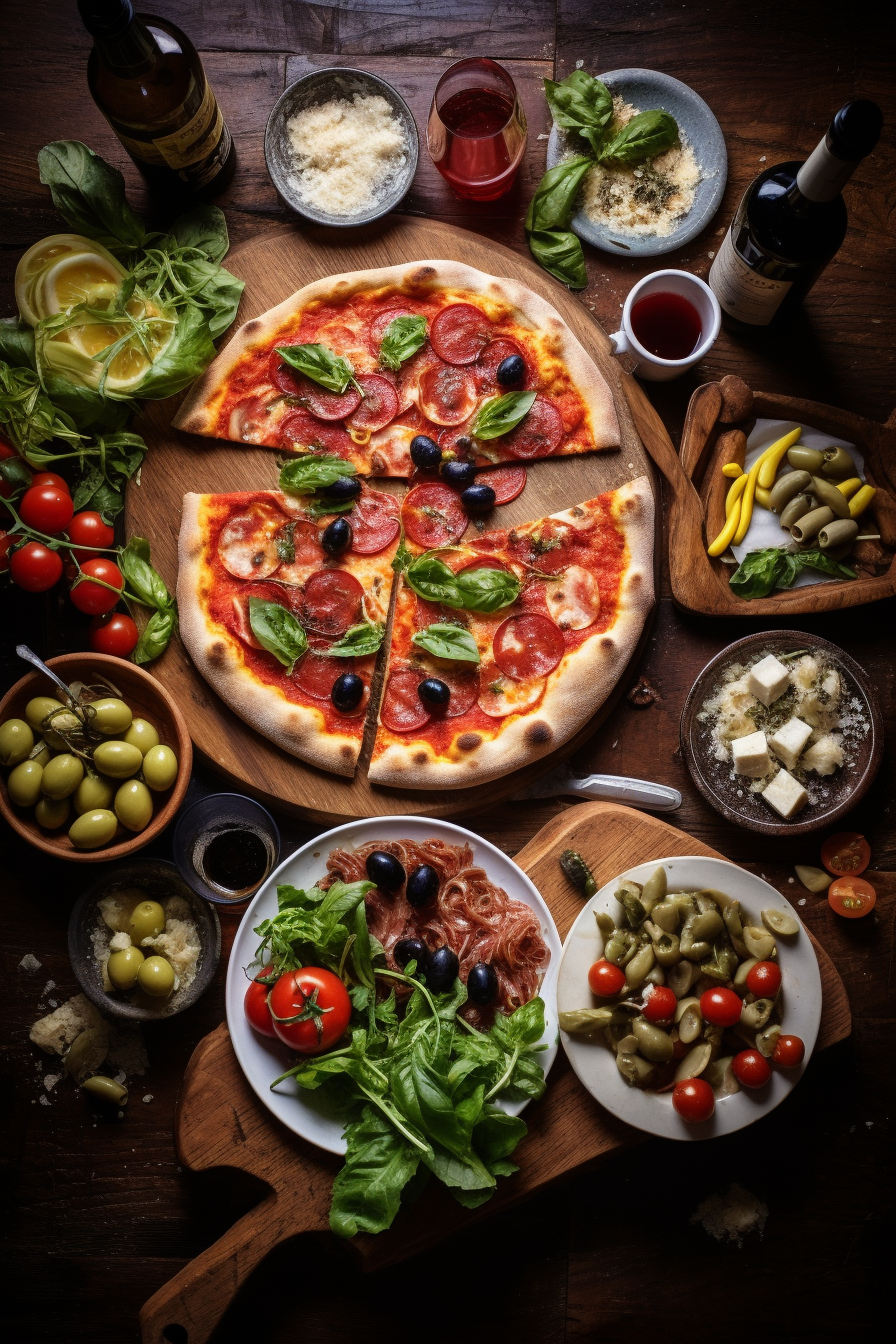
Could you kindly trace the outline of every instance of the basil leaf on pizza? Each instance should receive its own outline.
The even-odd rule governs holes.
[[[536,396],[535,391],[517,391],[508,393],[485,402],[477,414],[470,431],[473,438],[484,440],[495,439],[509,432],[519,424],[532,407]]]
[[[355,505],[357,499],[337,500],[327,497],[316,499],[311,499],[304,504],[305,513],[311,519],[316,519],[324,516],[341,514],[351,512]]]
[[[350,384],[354,382],[354,370],[351,364],[344,358],[335,354],[324,345],[317,343],[310,343],[276,347],[277,353],[286,363],[330,391],[342,394]]]
[[[411,562],[405,571],[405,576],[409,585],[420,597],[433,602],[440,602],[453,607],[463,607],[456,581],[456,577],[450,567],[434,553],[430,551],[423,554]]]
[[[472,635],[467,628],[444,623],[435,623],[414,634],[411,643],[442,659],[479,664],[481,660],[478,648]]]
[[[250,597],[248,605],[250,626],[254,635],[263,648],[274,655],[287,668],[287,673],[291,674],[296,662],[307,651],[308,643],[305,632],[294,615],[283,606],[257,598]]]
[[[467,569],[455,577],[461,600],[460,605],[463,609],[484,613],[492,613],[516,601],[521,591],[521,584],[510,571],[491,568]]]
[[[351,477],[357,474],[355,465],[335,454],[310,454],[293,459],[286,463],[281,469],[279,477],[279,489],[285,492],[299,494],[309,494],[321,489],[328,489],[341,477]]]
[[[339,640],[325,649],[318,650],[321,655],[332,657],[360,657],[372,655],[378,651],[383,639],[385,628],[383,624],[364,621],[350,627]]]
[[[380,347],[380,362],[387,368],[393,371],[399,370],[402,363],[411,358],[423,345],[426,339],[426,320],[423,316],[409,315],[401,315],[392,321],[386,331]]]

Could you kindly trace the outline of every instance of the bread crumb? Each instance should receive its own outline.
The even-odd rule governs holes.
[[[142,1099],[144,1103],[148,1103],[152,1102],[153,1098],[153,1094],[145,1094]]]
[[[691,1224],[700,1223],[708,1234],[718,1241],[735,1241],[740,1248],[743,1244],[743,1237],[757,1229],[761,1238],[768,1215],[768,1208],[754,1195],[739,1184],[733,1183],[724,1196],[714,1194],[700,1204],[690,1219]]]
[[[52,990],[56,988],[56,982],[50,979],[41,992],[41,998],[45,998]]]
[[[109,949],[111,953],[127,950],[132,944],[132,940],[127,932],[116,932],[109,941]]]
[[[82,994],[78,994],[47,1016],[40,1019],[33,1024],[29,1034],[31,1041],[49,1054],[63,1055],[78,1035],[88,1028],[94,1028],[102,1032],[108,1032],[108,1025],[94,1005]]]
[[[61,1074],[46,1074],[43,1079],[44,1086],[47,1092],[51,1091],[62,1076]]]
[[[27,953],[19,963],[19,968],[29,973],[37,970],[41,968],[42,964],[32,953]]]

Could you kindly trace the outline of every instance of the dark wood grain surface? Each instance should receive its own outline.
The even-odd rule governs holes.
[[[873,917],[850,925],[835,918],[823,898],[799,892],[802,913],[847,983],[855,1024],[852,1039],[816,1060],[789,1103],[757,1127],[701,1149],[698,1162],[656,1141],[469,1231],[406,1265],[364,1277],[328,1240],[287,1243],[257,1272],[221,1325],[220,1340],[242,1340],[262,1329],[270,1340],[390,1340],[405,1330],[436,1341],[491,1336],[541,1344],[626,1341],[652,1329],[676,1339],[712,1333],[743,1342],[770,1328],[783,1338],[865,1339],[887,1319],[893,1176],[893,913],[896,901],[894,601],[792,623],[841,643],[870,672],[884,704],[889,744],[877,783],[849,821],[872,841],[879,904]],[[446,62],[477,51],[507,62],[524,95],[531,136],[519,186],[509,198],[476,212],[455,199],[424,159],[406,211],[450,220],[523,250],[521,214],[542,168],[547,120],[536,89],[543,73],[642,66],[663,70],[694,86],[718,115],[729,151],[729,181],[721,209],[702,236],[662,261],[705,275],[739,194],[764,163],[803,157],[817,142],[832,111],[849,95],[874,96],[886,110],[884,140],[846,189],[851,225],[844,245],[790,328],[745,342],[724,333],[707,359],[682,381],[648,390],[676,442],[692,388],[728,372],[739,372],[756,388],[824,401],[884,421],[896,404],[893,217],[896,195],[893,29],[882,6],[775,0],[631,0],[623,5],[591,0],[347,0],[335,5],[295,0],[160,0],[156,7],[187,29],[201,52],[239,147],[239,170],[222,203],[235,241],[286,219],[265,171],[261,142],[267,113],[289,73],[334,62],[370,67],[407,91],[418,119]],[[64,946],[68,912],[85,879],[81,873],[33,852],[3,831],[4,1318],[13,1338],[134,1344],[140,1303],[262,1196],[260,1184],[230,1174],[178,1172],[171,1136],[177,1087],[193,1046],[223,1018],[223,973],[196,1009],[146,1032],[150,1063],[123,1121],[61,1085],[45,1094],[27,1034],[39,1008],[76,991]],[[81,138],[124,169],[136,205],[150,205],[136,174],[87,96],[84,66],[89,45],[72,3],[10,0],[2,24],[0,314],[13,312],[12,276],[20,250],[61,226],[36,172],[35,152],[52,138]],[[793,899],[792,863],[818,861],[813,843],[764,840],[723,822],[696,794],[678,754],[678,715],[696,674],[719,649],[760,623],[683,616],[672,606],[667,584],[640,673],[658,693],[649,709],[623,704],[574,760],[578,768],[637,773],[681,788],[685,801],[673,824],[770,879]],[[2,687],[18,678],[10,644],[25,635],[44,655],[83,647],[83,621],[64,604],[4,590]],[[770,1209],[764,1237],[721,1247],[688,1220],[699,1202],[736,1181],[758,1194]],[[652,265],[588,252],[589,289],[580,297],[610,331],[629,286]],[[481,818],[480,832],[513,854],[567,801],[501,805]],[[283,818],[284,843],[295,846],[312,830]],[[199,769],[190,796],[215,789],[215,777]],[[30,974],[18,968],[26,952],[42,963]],[[224,920],[225,960],[236,919]]]

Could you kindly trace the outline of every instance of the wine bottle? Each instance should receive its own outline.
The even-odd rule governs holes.
[[[883,116],[877,104],[867,100],[850,100],[837,112],[825,136],[805,162],[793,161],[774,165],[757,176],[745,192],[709,273],[709,283],[721,305],[726,326],[743,329],[767,326],[780,311],[791,309],[804,297],[841,246],[847,230],[847,211],[841,192],[860,161],[874,149],[880,134]]]
[[[183,32],[169,20],[135,13],[132,0],[77,0],[81,18],[95,42],[88,61],[88,84],[94,101],[132,159],[151,185],[181,194],[213,195],[230,182],[235,168],[234,145],[195,48]]]

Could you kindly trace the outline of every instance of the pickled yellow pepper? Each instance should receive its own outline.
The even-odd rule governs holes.
[[[852,497],[849,502],[849,508],[850,516],[854,519],[858,517],[869,507],[877,492],[875,488],[865,483]]]
[[[797,427],[767,448],[759,460],[760,468],[757,484],[765,489],[770,489],[774,483],[778,468],[786,453],[799,439],[801,434],[801,428]]]
[[[731,542],[740,520],[740,498],[746,488],[748,477],[743,473],[732,482],[726,501],[726,522],[721,532],[708,548],[708,555],[715,557],[721,555],[727,548]]]

